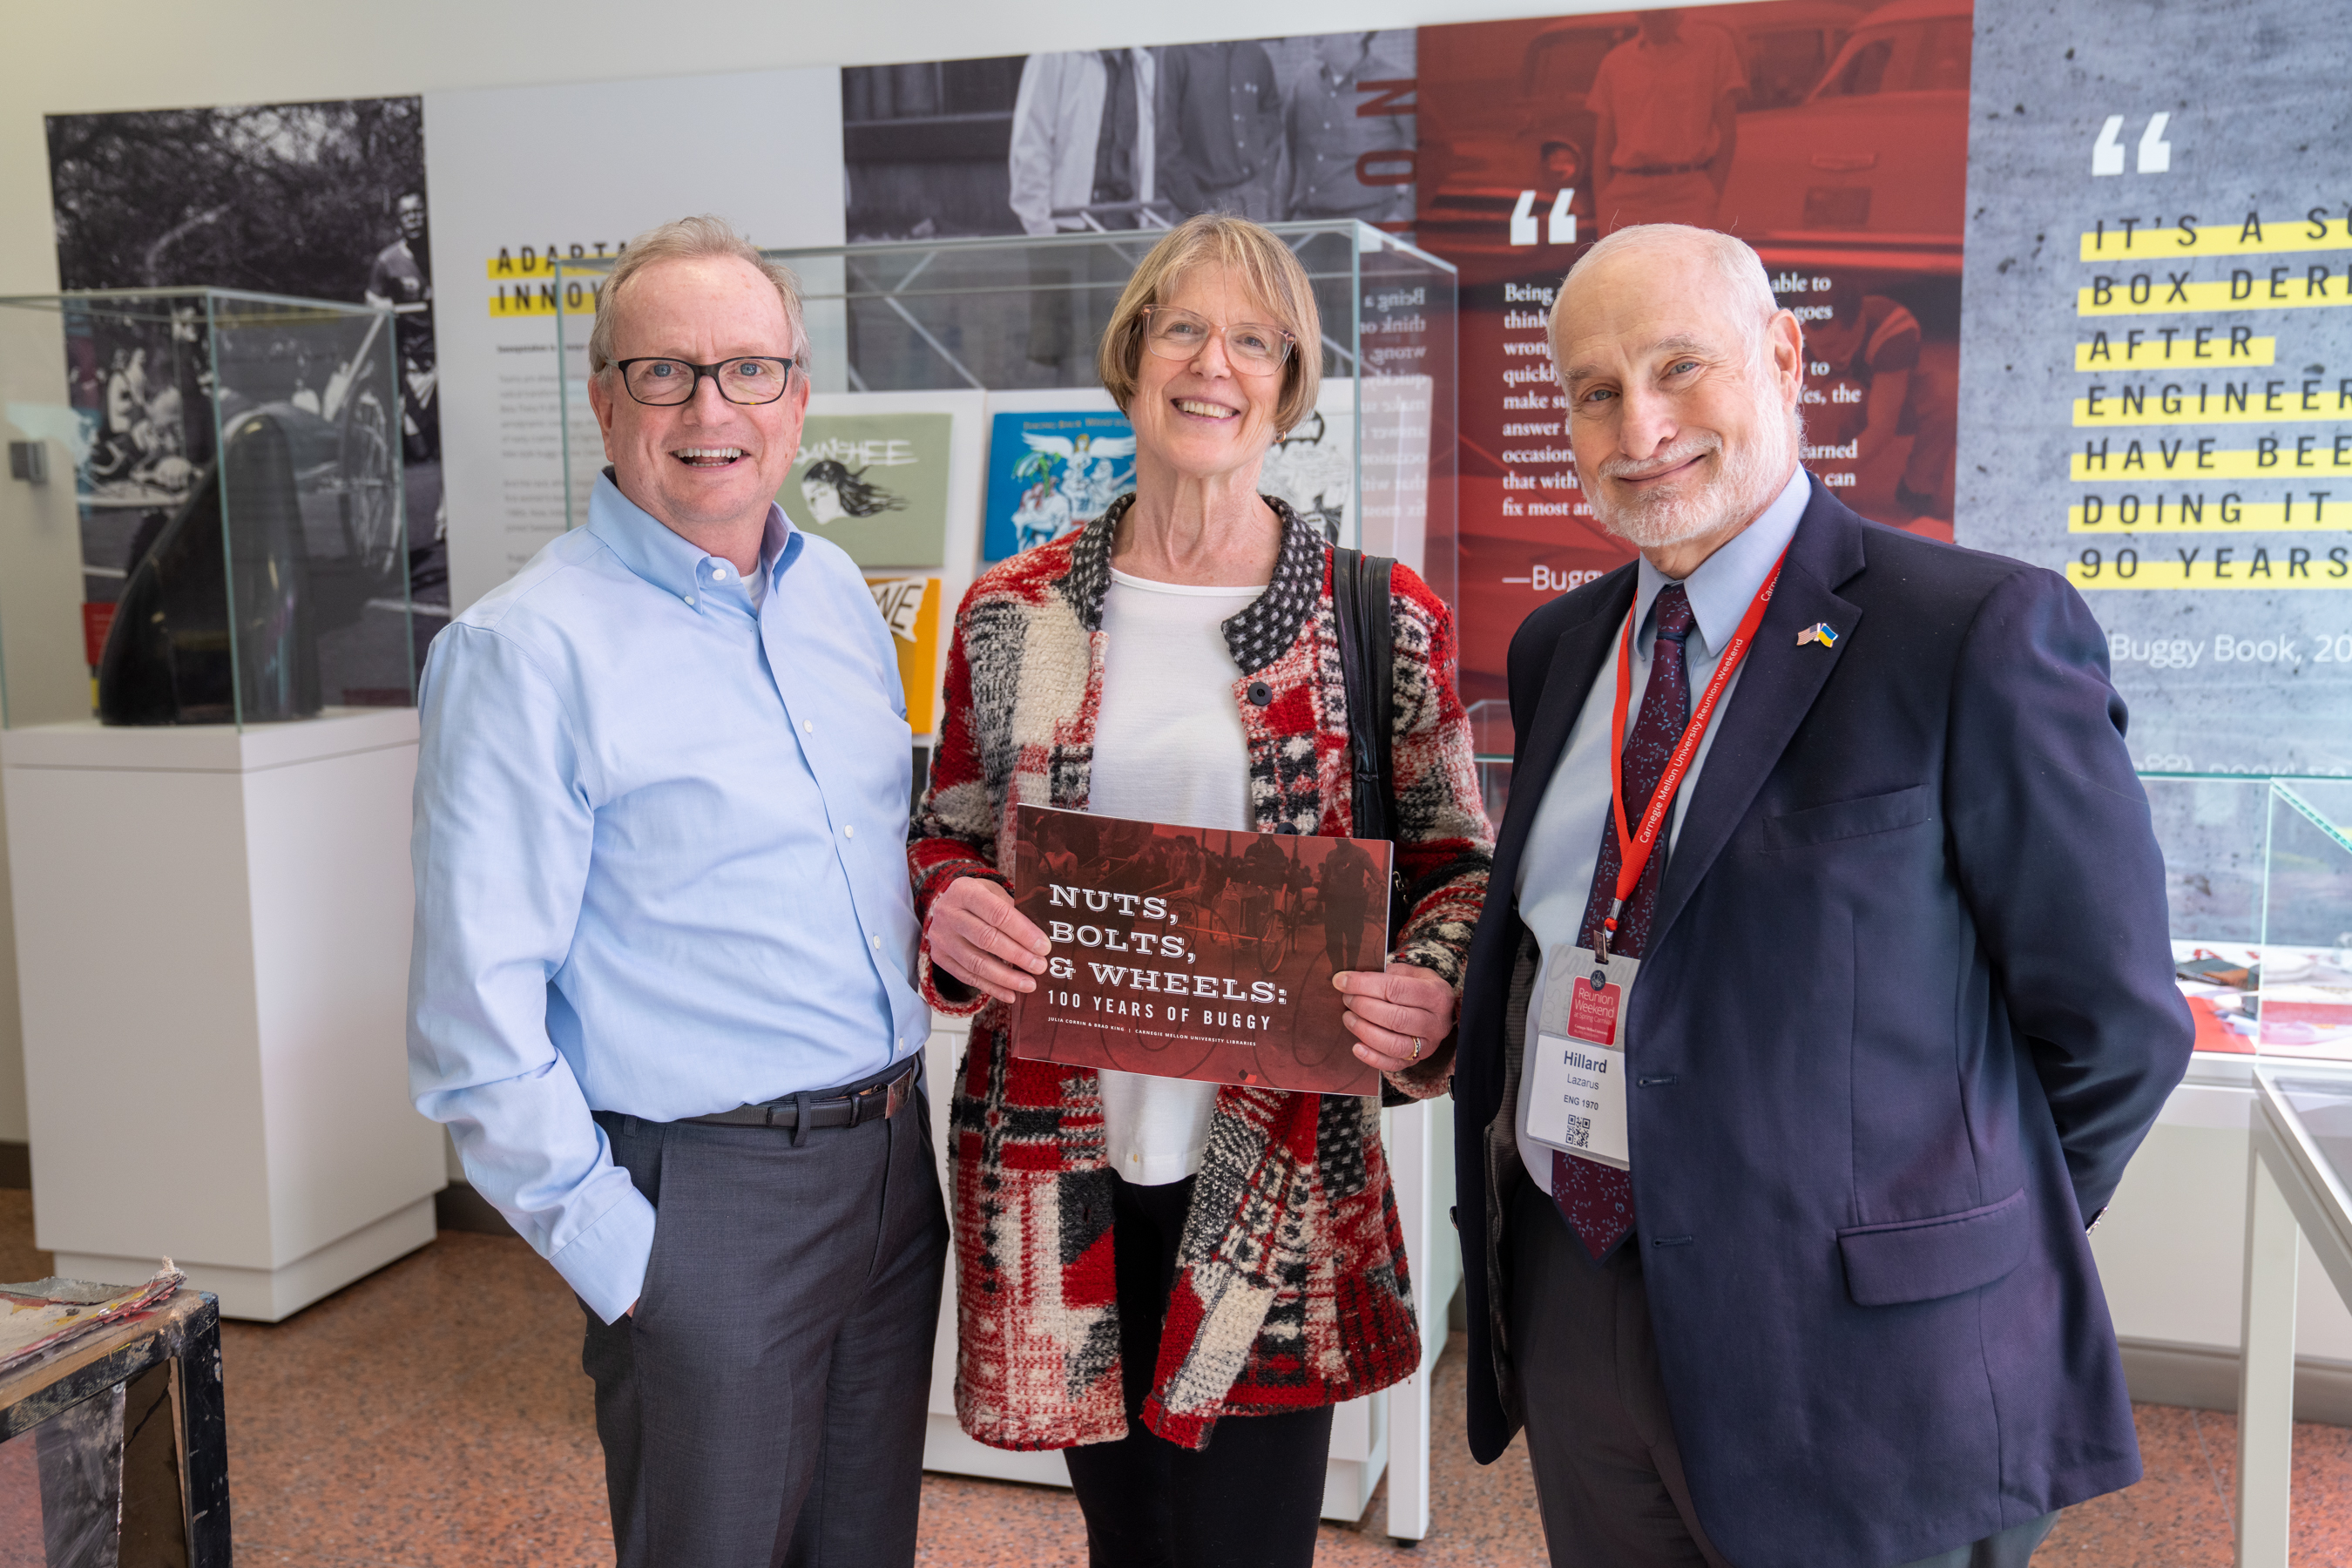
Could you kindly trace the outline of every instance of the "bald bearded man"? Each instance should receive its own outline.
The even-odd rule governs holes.
[[[1471,1446],[1490,1463],[1524,1425],[1553,1563],[1610,1568],[1730,1563],[1744,1568],[2021,1568],[2062,1507],[2137,1479],[2136,1436],[2113,1332],[2084,1236],[2187,1063],[2193,1028],[2172,979],[2162,868],[2097,623],[2061,576],[1864,522],[1798,466],[1803,342],[1752,250],[1718,233],[1659,224],[1614,233],[1581,259],[1559,292],[1549,327],[1580,479],[1596,514],[1640,559],[1537,610],[1514,637],[1508,679],[1518,750],[1489,894],[1465,979],[1455,1092],[1461,1231],[1468,1260]]]

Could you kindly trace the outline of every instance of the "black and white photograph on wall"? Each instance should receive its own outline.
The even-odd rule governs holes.
[[[1415,32],[1399,29],[1141,48],[1081,51],[845,68],[842,71],[847,232],[851,241],[1162,228],[1199,212],[1227,211],[1259,221],[1353,217],[1402,232],[1413,219]]]
[[[285,104],[207,107],[47,117],[60,286],[65,289],[215,288],[364,304],[391,310],[397,385],[363,397],[348,363],[310,363],[295,339],[269,376],[289,414],[339,428],[373,417],[390,426],[370,437],[399,447],[405,505],[409,588],[415,603],[417,647],[446,621],[448,595],[422,100],[404,97]],[[116,488],[182,475],[194,455],[140,449],[137,432],[175,426],[132,405],[190,396],[190,376],[158,377],[160,344],[123,343],[122,363],[77,366],[98,416],[91,462],[123,468],[87,477]],[[138,564],[119,555],[154,530],[85,528],[85,564],[94,600]]]
[[[1355,218],[1402,234],[1413,221],[1415,31],[1402,29],[845,68],[842,71],[845,231],[852,243],[971,236],[1157,232],[1200,213],[1226,212],[1262,222]],[[1091,384],[1093,350],[1139,251],[1111,246],[1032,258],[1025,356],[1057,385]]]

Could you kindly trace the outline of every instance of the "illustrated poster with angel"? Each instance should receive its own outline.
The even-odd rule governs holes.
[[[992,563],[1071,533],[1102,513],[1118,497],[1133,489],[1135,439],[1130,423],[1117,411],[1063,408],[996,412],[992,420],[988,489],[982,553]]]

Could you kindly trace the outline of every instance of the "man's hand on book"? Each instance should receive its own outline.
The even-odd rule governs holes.
[[[1454,1027],[1454,997],[1451,986],[1436,974],[1411,963],[1391,960],[1384,973],[1352,971],[1336,973],[1333,984],[1345,994],[1345,1023],[1356,1038],[1356,1057],[1384,1073],[1402,1073],[1425,1064],[1450,1036]]]
[[[956,879],[934,903],[924,932],[933,962],[959,980],[1003,1002],[1012,1003],[1018,994],[1034,990],[1034,975],[1045,973],[1051,947],[1043,931],[1017,909],[1010,893],[996,881],[970,877]]]

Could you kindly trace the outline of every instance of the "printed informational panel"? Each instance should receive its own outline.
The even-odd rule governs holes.
[[[1580,490],[1544,330],[1559,281],[1586,246],[1614,228],[1649,222],[1689,223],[1738,234],[1763,255],[1780,300],[1799,315],[1808,340],[1805,463],[1864,515],[1948,540],[1952,534],[1960,258],[1971,28],[1969,0],[1936,0],[1880,9],[1810,0],[1423,27],[1419,34],[1418,244],[1461,268],[1460,609],[1465,700],[1501,697],[1509,637],[1534,606],[1632,558],[1632,550],[1595,523]]]
[[[555,278],[555,258],[611,256],[644,229],[691,214],[716,213],[763,247],[839,244],[841,237],[836,70],[827,67],[642,82],[429,93],[425,100],[444,395],[452,603],[460,610],[509,575],[567,526],[566,480],[578,487],[601,466],[602,443],[585,396],[586,331],[572,331],[559,353],[556,310],[593,313],[593,282]],[[661,134],[649,136],[641,100],[660,103]],[[572,380],[568,401],[558,382]]]
[[[2343,774],[2352,769],[2352,216],[2335,155],[2352,126],[2335,38],[2343,12],[2319,0],[2271,0],[2233,9],[1984,0],[1972,128],[1960,542],[2065,570],[2106,628],[2115,681],[2131,706],[2130,749],[2143,771]]]

